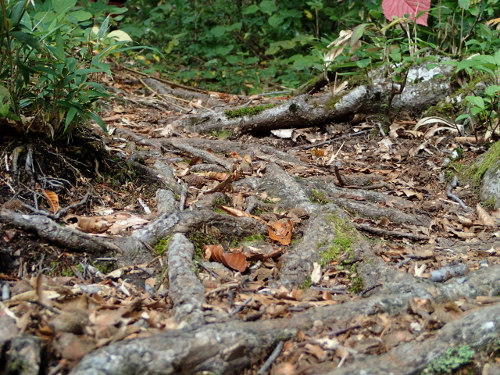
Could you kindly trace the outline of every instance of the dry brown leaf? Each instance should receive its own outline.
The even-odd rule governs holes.
[[[49,190],[42,190],[42,192],[44,196],[48,202],[51,209],[54,214],[56,214],[60,207],[59,208],[58,198],[57,194]]]
[[[327,357],[327,353],[321,348],[321,346],[308,343],[305,345],[305,349],[319,360],[321,361],[325,361]]]
[[[490,227],[495,227],[495,222],[494,218],[490,215],[489,215],[487,211],[483,209],[479,202],[476,206],[476,210],[479,218],[483,225]]]
[[[119,212],[109,215],[88,217],[82,216],[77,216],[77,228],[88,233],[102,233],[108,230],[112,234],[117,234],[131,227],[143,225],[149,222],[149,221],[138,216],[123,212]]]
[[[255,219],[265,224],[267,224],[263,219],[257,216],[253,215],[250,214],[244,211],[234,208],[226,206],[221,206],[220,208],[230,214],[236,217],[247,217]]]
[[[273,223],[269,228],[269,237],[273,240],[277,241],[283,245],[290,245],[293,231],[293,222],[290,220],[287,221],[278,221]]]
[[[210,254],[210,259],[217,261],[223,264],[232,269],[236,270],[240,272],[244,272],[247,267],[247,263],[245,255],[242,253],[225,253],[220,243],[215,245],[205,245],[203,248],[207,258],[207,254]]]
[[[213,179],[219,181],[224,181],[228,178],[228,174],[223,172],[215,172],[211,171],[207,173],[206,172],[206,176],[211,179]]]

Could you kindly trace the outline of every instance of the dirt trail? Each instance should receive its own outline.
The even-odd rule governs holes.
[[[2,231],[1,276],[3,288],[0,343],[7,372],[22,363],[20,373],[62,373],[87,374],[156,373],[328,374],[407,374],[432,370],[452,347],[468,370],[483,374],[498,368],[500,321],[500,243],[497,219],[476,209],[477,198],[471,186],[451,185],[453,170],[445,165],[450,152],[458,146],[464,149],[464,164],[478,156],[480,148],[460,145],[451,129],[438,131],[432,124],[416,129],[416,119],[401,114],[387,126],[379,116],[360,112],[341,123],[329,122],[318,127],[297,126],[287,131],[276,121],[271,128],[214,126],[227,109],[260,108],[279,114],[289,98],[258,96],[245,98],[216,93],[180,91],[156,81],[118,71],[112,87],[119,97],[106,107],[104,118],[110,133],[100,138],[88,135],[84,147],[60,150],[45,144],[4,143],[0,217]],[[55,155],[49,163],[43,155]],[[304,99],[311,106],[315,98]],[[253,121],[249,115],[241,124]]]

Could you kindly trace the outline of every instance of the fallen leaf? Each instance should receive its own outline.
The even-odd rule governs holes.
[[[293,228],[293,222],[290,220],[286,221],[277,221],[272,224],[269,228],[269,237],[274,240],[285,246],[290,244],[292,236]]]
[[[225,252],[220,244],[214,245],[205,245],[203,248],[206,254],[209,254],[210,259],[217,261],[223,264],[232,269],[236,270],[240,272],[244,272],[247,267],[247,263],[245,255],[242,253],[229,253]]]
[[[255,219],[265,224],[267,224],[263,219],[257,216],[253,215],[250,214],[242,210],[226,206],[220,206],[220,210],[221,209],[232,215],[236,217],[247,217]]]
[[[56,214],[59,209],[58,197],[57,194],[49,190],[42,190],[42,192],[44,196],[48,202],[51,209],[54,214]]]
[[[487,211],[483,209],[479,202],[476,206],[476,210],[479,218],[483,225],[490,227],[494,227],[495,225],[495,221],[493,217],[487,213]]]
[[[315,262],[313,264],[313,270],[311,273],[311,283],[314,284],[318,284],[321,279],[322,274],[321,270],[321,266],[319,263]]]

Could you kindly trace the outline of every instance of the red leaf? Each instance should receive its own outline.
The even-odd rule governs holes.
[[[240,272],[244,272],[247,267],[247,263],[245,255],[242,253],[226,253],[220,244],[215,245],[205,245],[204,249],[210,259],[217,261],[231,268]]]
[[[431,0],[382,0],[382,7],[385,17],[392,22],[393,16],[401,18],[408,14],[410,15],[410,19],[414,20],[417,15],[416,23],[426,26],[428,25],[427,21]],[[422,12],[424,12],[419,17],[418,14]]]

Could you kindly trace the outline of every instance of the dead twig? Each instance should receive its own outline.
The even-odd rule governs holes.
[[[363,230],[372,233],[385,236],[392,237],[397,237],[406,238],[418,241],[425,241],[429,240],[429,236],[424,235],[420,235],[387,230],[382,229],[373,227],[367,224],[362,224],[354,223],[354,226],[359,230]]]
[[[301,149],[305,150],[313,148],[320,146],[327,145],[339,140],[368,133],[371,130],[363,130],[357,132],[337,137],[321,142],[310,145],[300,146]]]
[[[258,370],[257,375],[264,375],[279,355],[283,349],[284,343],[283,341],[280,341],[269,357],[265,362],[263,366]]]

